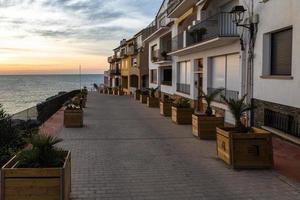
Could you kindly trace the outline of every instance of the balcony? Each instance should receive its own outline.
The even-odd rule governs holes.
[[[153,21],[144,29],[143,34],[143,40],[144,40],[150,36],[158,30],[157,27],[156,20]]]
[[[220,94],[218,94],[214,100],[215,101],[221,103],[225,103],[222,97],[221,96],[227,97],[225,98],[227,99],[231,99],[238,100],[239,96],[239,92],[238,91],[228,90],[227,89],[223,90]],[[216,91],[218,89],[216,88],[207,88],[207,94],[209,95]]]
[[[199,22],[195,25],[185,32],[178,35],[172,39],[172,54],[183,54],[181,55],[192,53],[196,51],[200,51],[207,48],[211,48],[228,44],[239,39],[239,35],[237,27],[232,21],[232,15],[229,13],[220,13],[207,19]]]
[[[121,49],[120,53],[120,57],[123,58],[127,57],[128,55],[126,49],[127,48],[122,48],[124,49]]]
[[[167,11],[168,17],[173,18],[178,18],[188,11],[190,9],[194,7],[199,0],[173,0],[168,6],[168,7]]]
[[[189,96],[190,92],[190,84],[177,83],[177,89],[176,87],[177,92],[184,93],[184,94],[188,94]]]
[[[120,69],[118,68],[114,68],[109,70],[110,74],[110,75],[114,76],[118,76],[121,75]]]
[[[108,63],[112,63],[115,62],[116,56],[115,55],[113,56],[108,57]]]
[[[151,59],[153,63],[160,64],[162,64],[166,62],[171,62],[171,56],[168,55],[168,51],[167,50],[163,50],[157,49],[159,50],[152,51],[152,52],[151,56],[152,55]]]
[[[127,48],[127,55],[131,56],[136,54],[136,50],[135,45],[133,45],[128,47]]]

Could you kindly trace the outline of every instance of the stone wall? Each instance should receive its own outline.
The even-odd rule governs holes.
[[[294,118],[300,122],[300,108],[290,107],[292,106],[287,106],[270,102],[264,101],[257,99],[253,99],[252,102],[255,107],[256,105],[256,109],[253,111],[252,118],[252,125],[259,127],[264,125],[264,117],[265,115],[264,110],[267,109],[284,114],[293,116]]]

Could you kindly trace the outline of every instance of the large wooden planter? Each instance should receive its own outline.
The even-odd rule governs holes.
[[[134,95],[134,99],[138,101],[140,101],[140,96],[141,96],[140,92],[135,92]]]
[[[124,95],[124,91],[123,90],[119,90],[118,93],[119,96],[123,96]]]
[[[147,104],[147,99],[148,95],[140,95],[140,102],[143,104]]]
[[[172,103],[170,102],[162,102],[161,100],[160,105],[160,114],[164,116],[171,116],[172,112]]]
[[[236,169],[250,169],[269,168],[273,168],[273,157],[272,140],[272,136],[270,132],[257,128],[252,128],[251,133],[233,133],[233,128],[217,128],[217,154],[219,158],[229,165]]]
[[[113,90],[113,95],[118,95],[118,90]]]
[[[216,139],[216,128],[219,127],[223,127],[224,125],[224,118],[222,117],[210,116],[204,115],[206,114],[200,115],[193,114],[192,119],[192,129],[193,135],[200,138],[201,139],[205,139],[212,140]]]
[[[159,106],[159,99],[154,97],[147,97],[147,106],[151,108],[158,108]]]
[[[60,168],[17,168],[16,156],[14,157],[3,166],[1,173],[1,198],[4,200],[70,200],[71,184],[71,153],[66,151],[66,157],[64,165]]]
[[[67,108],[64,112],[64,126],[67,128],[79,128],[83,126],[83,111],[81,110],[67,110]]]
[[[193,110],[190,108],[179,108],[172,106],[172,120],[174,123],[181,124],[192,124],[192,118]]]

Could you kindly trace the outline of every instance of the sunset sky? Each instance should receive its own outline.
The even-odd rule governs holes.
[[[116,47],[121,39],[130,37],[144,27],[153,20],[162,0],[0,0],[0,74],[35,74],[78,73],[78,65],[82,65],[83,73],[102,73],[108,66],[107,59],[112,53],[112,49]]]

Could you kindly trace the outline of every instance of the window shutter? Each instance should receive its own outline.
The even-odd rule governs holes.
[[[287,29],[289,30],[285,30],[275,33],[272,34],[271,43],[271,75],[291,75],[292,55],[292,39],[293,35],[292,33],[292,29]]]

